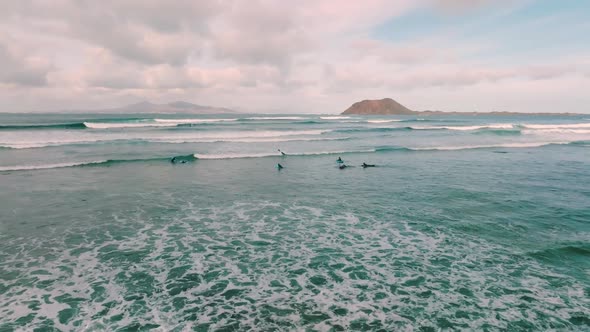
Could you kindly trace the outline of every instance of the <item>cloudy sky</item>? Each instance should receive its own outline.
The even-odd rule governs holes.
[[[391,97],[415,110],[434,109],[452,111],[590,112],[590,0],[365,0],[361,1],[325,0],[281,1],[277,0],[0,0],[0,111],[41,111],[71,109],[83,110],[111,107],[146,100],[161,102],[181,100],[254,112],[338,113],[357,100]]]

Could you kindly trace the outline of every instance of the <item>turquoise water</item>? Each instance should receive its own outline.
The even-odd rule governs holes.
[[[0,114],[0,331],[22,330],[153,331],[338,330],[429,331],[465,330],[496,331],[590,330],[590,117],[384,117],[378,118],[299,115],[270,116],[238,115],[203,117],[191,115],[20,115]],[[350,168],[338,169],[336,158],[341,157]],[[359,166],[364,162],[378,166],[365,169]],[[277,148],[288,154],[281,158]],[[286,167],[278,172],[277,162]]]

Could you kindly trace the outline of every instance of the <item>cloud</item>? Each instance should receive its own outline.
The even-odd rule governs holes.
[[[91,44],[109,49],[114,53],[130,60],[150,64],[159,64],[163,63],[182,64],[191,53],[198,51],[200,39],[207,31],[207,22],[221,10],[220,2],[216,1],[175,1],[165,2],[152,0],[140,1],[136,0],[124,1],[107,0],[98,2],[85,0],[79,1],[64,0],[56,1],[44,1],[24,0],[17,3],[4,3],[0,7],[6,20],[13,20],[13,24],[25,24],[32,28],[39,27],[39,22],[46,23],[43,27],[51,29],[38,32],[46,34],[59,34]],[[47,23],[54,23],[52,27]]]
[[[25,86],[43,86],[47,84],[47,75],[52,68],[48,60],[44,58],[26,55],[23,51],[0,42],[0,83]]]
[[[139,99],[162,101],[183,99],[223,106],[246,105],[254,110],[290,107],[287,111],[314,110],[326,112],[340,110],[343,98],[352,98],[414,96],[418,91],[445,92],[459,104],[457,90],[482,92],[481,87],[507,86],[516,82],[533,85],[566,81],[574,76],[587,81],[590,68],[583,50],[570,54],[557,48],[553,54],[524,54],[518,59],[501,51],[509,48],[478,36],[460,39],[461,26],[452,26],[408,39],[387,39],[376,34],[376,27],[418,11],[433,10],[434,14],[472,15],[469,9],[502,7],[489,1],[431,0],[404,1],[370,0],[361,1],[301,0],[295,5],[273,0],[129,0],[125,1],[55,0],[0,1],[0,107],[35,108],[46,109],[91,106],[110,106]],[[439,97],[450,105],[454,101]]]

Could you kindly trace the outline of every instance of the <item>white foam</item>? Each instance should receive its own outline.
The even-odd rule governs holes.
[[[72,167],[76,166],[87,165],[98,164],[106,162],[106,160],[98,160],[100,161],[81,162],[59,163],[53,164],[31,165],[27,165],[5,166],[0,166],[0,171],[11,171],[32,170],[50,169],[59,168]]]
[[[558,141],[553,142],[534,142],[512,143],[505,143],[485,145],[474,145],[456,146],[422,147],[415,147],[410,149],[415,150],[442,150],[440,151],[449,150],[463,150],[470,149],[493,148],[521,148],[540,147],[555,144],[567,144],[571,142]]]
[[[109,142],[116,141],[119,139],[114,139],[112,140],[89,140],[85,141],[79,140],[68,140],[53,142],[47,141],[49,142],[40,142],[42,141],[34,142],[19,142],[21,141],[5,143],[0,143],[0,147],[8,148],[13,149],[21,149],[40,148],[47,147],[60,146],[74,144],[92,144],[104,142]]]
[[[305,119],[307,118],[297,116],[291,117],[284,117],[278,116],[280,117],[249,117],[245,119],[250,120],[300,120]]]
[[[228,122],[234,122],[238,120],[239,119],[233,118],[229,119],[154,119],[154,121],[160,123],[181,124],[192,124],[207,123]]]
[[[324,117],[320,117],[320,119],[327,120],[338,120],[349,119],[352,117],[346,116],[322,116]]]
[[[396,122],[400,122],[403,120],[395,119],[391,119],[387,120],[367,120],[367,123],[387,123]]]
[[[252,158],[275,157],[283,156],[278,152],[276,153],[237,153],[215,154],[199,154],[197,153],[193,155],[199,159],[229,159]],[[298,153],[287,153],[287,156],[303,156],[326,155],[339,154],[362,153],[370,153],[376,151],[373,149],[366,149],[368,150],[344,151],[325,151]]]
[[[121,141],[139,141],[152,142],[175,143],[191,142],[198,143],[217,142],[227,141],[246,142],[272,138],[298,136],[300,140],[306,140],[313,136],[319,136],[332,130],[266,130],[264,131],[181,131],[152,132],[148,133],[142,132],[117,132],[87,131],[77,132],[59,131],[37,132],[17,136],[7,132],[0,132],[0,146],[16,149],[39,148],[44,147],[77,144],[88,144]]]
[[[411,126],[410,128],[418,130],[440,130],[442,129],[458,131],[469,131],[485,129],[512,129],[515,127],[511,124],[488,124],[490,125],[470,126]]]
[[[590,128],[590,123],[578,123],[574,124],[522,124],[522,128],[523,127],[530,129],[577,129]]]
[[[579,129],[559,128],[552,128],[548,129],[531,129],[523,130],[524,135],[525,134],[590,134],[590,129]]]
[[[177,123],[162,123],[152,122],[118,123],[111,123],[89,122],[84,122],[84,124],[87,128],[94,129],[107,129],[126,128],[130,128],[153,127],[172,127],[177,126]]]
[[[443,316],[464,325],[468,330],[481,330],[488,326],[509,330],[509,322],[523,320],[540,329],[550,323],[565,321],[587,304],[583,282],[566,275],[559,275],[535,260],[523,259],[508,248],[480,237],[450,230],[421,231],[421,226],[411,226],[395,217],[379,218],[369,211],[347,208],[314,216],[305,209],[285,203],[250,201],[229,205],[198,205],[191,197],[171,202],[179,213],[170,214],[167,223],[162,223],[141,209],[113,213],[112,223],[73,223],[66,232],[31,246],[37,234],[21,238],[2,238],[9,247],[19,248],[19,255],[4,255],[3,267],[27,276],[32,269],[41,268],[56,276],[52,288],[16,284],[0,297],[0,307],[18,308],[18,312],[0,315],[0,324],[11,322],[35,311],[28,305],[32,299],[41,302],[41,310],[37,314],[53,321],[60,330],[92,329],[115,330],[135,322],[141,324],[152,322],[160,325],[161,330],[190,330],[195,326],[187,318],[191,316],[199,323],[211,323],[210,328],[215,330],[238,320],[242,330],[264,330],[281,329],[275,322],[288,322],[296,330],[328,328],[326,324],[305,325],[299,309],[303,303],[307,312],[317,311],[329,316],[327,323],[351,330],[353,321],[375,322],[389,330],[412,331],[417,324],[433,322]],[[172,296],[166,289],[178,283],[180,278],[169,278],[170,269],[190,264],[189,273],[218,272],[218,276]],[[151,275],[157,288],[145,296],[145,310],[138,312],[133,309],[137,302],[124,300],[126,294],[136,294],[137,284],[130,284],[133,272]],[[310,266],[310,262],[316,255],[326,255],[330,264],[342,264],[347,268],[359,268],[369,278],[362,281],[344,269],[331,269],[340,282],[326,275],[327,268]],[[73,318],[65,325],[59,322],[60,303],[53,300],[61,294],[81,299]],[[146,259],[132,263],[106,259],[106,252],[123,253],[130,250],[148,252]],[[262,239],[273,243],[266,248],[253,248],[247,244],[240,246],[239,256],[227,255],[216,246],[235,247],[233,240],[243,242]],[[242,288],[243,294],[228,299],[221,293],[208,296],[200,295],[221,280],[227,283],[226,290]],[[285,315],[262,313],[260,309],[268,306],[293,312]],[[314,288],[309,279],[315,275],[323,275],[327,281],[326,285]],[[84,243],[72,245],[63,239],[69,234],[78,234]],[[185,298],[187,305],[183,310],[174,310],[170,303]],[[452,265],[446,268],[433,265],[438,258],[451,259]],[[92,288],[97,285],[105,288],[104,295],[92,297]],[[420,275],[424,280],[421,284],[408,286],[404,284]],[[500,262],[502,269],[488,269],[483,262]],[[345,316],[333,315],[335,305],[348,310]],[[466,287],[473,293],[472,298],[459,295],[460,287]],[[112,232],[118,236],[95,241],[96,234],[103,235]],[[411,321],[399,315],[407,312],[419,312]],[[468,318],[455,318],[458,311],[474,313]],[[516,294],[498,294],[492,289],[515,290]],[[525,293],[537,300],[530,303],[518,298]],[[32,330],[39,321],[33,321],[23,326],[22,330]],[[549,287],[548,280],[559,278],[560,286]],[[49,248],[52,255],[43,258],[41,248]],[[77,248],[90,250],[79,255],[73,253]],[[426,291],[434,293],[428,299],[419,295]],[[301,269],[303,273],[293,276],[288,271]],[[108,319],[119,315],[123,318],[118,323]],[[297,280],[297,288],[289,287],[290,280]],[[271,287],[273,280],[287,287]],[[97,315],[109,304],[108,314]],[[335,254],[318,252],[327,247]],[[522,269],[531,272],[514,277]],[[45,296],[52,300],[51,305],[41,299]],[[250,283],[237,287],[235,281]],[[255,265],[243,262],[270,262]],[[232,314],[240,314],[240,318],[232,319]],[[122,227],[130,232],[118,233]],[[570,294],[569,289],[582,290]],[[393,291],[392,286],[405,292]],[[198,244],[201,250],[192,250]]]
[[[149,139],[144,141],[150,142],[163,143],[179,144],[186,143],[213,143],[222,142],[245,143],[263,143],[280,142],[303,141],[330,141],[347,140],[351,137],[318,138],[313,138],[295,137],[291,138],[285,137],[269,137],[267,138],[229,138],[195,139]]]

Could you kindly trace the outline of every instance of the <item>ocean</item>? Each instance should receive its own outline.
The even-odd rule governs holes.
[[[0,331],[455,331],[590,331],[590,116],[394,116],[276,115],[232,114],[213,116],[173,114],[0,114]],[[340,170],[338,156],[348,167]],[[377,167],[361,168],[363,161]]]

